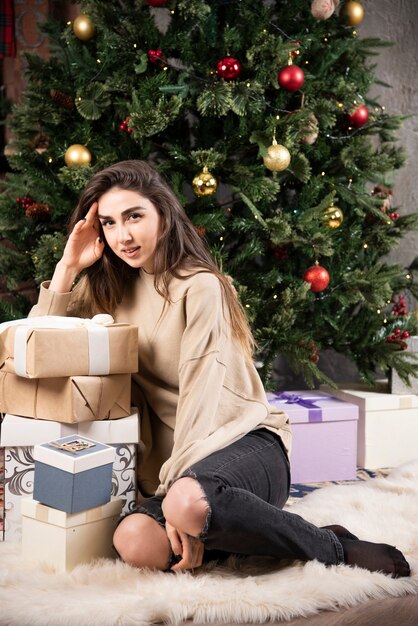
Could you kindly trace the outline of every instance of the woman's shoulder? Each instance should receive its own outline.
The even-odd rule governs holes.
[[[214,295],[220,293],[220,282],[217,276],[212,272],[204,268],[194,268],[190,269],[184,269],[179,272],[179,277],[173,277],[170,283],[169,289],[171,298],[175,301],[192,294],[197,293],[201,294],[204,292],[209,293]]]

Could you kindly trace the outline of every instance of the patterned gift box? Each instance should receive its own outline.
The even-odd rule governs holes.
[[[116,452],[112,475],[112,495],[120,497],[124,501],[123,511],[124,515],[134,509],[136,502],[136,471],[138,443],[140,439],[138,414],[133,412],[130,416],[119,420],[90,422],[79,424],[64,424],[57,422],[35,420],[7,414],[2,422],[0,444],[4,446],[5,462],[4,497],[5,504],[4,539],[8,541],[21,541],[21,518],[20,505],[22,497],[32,496],[33,492],[34,470],[33,445],[68,435],[86,436],[114,447]]]
[[[375,388],[360,384],[341,383],[338,390],[332,390],[324,385],[320,388],[332,394],[343,400],[357,405],[359,410],[358,445],[357,461],[359,466],[370,469],[391,468],[418,458],[418,396],[413,394],[398,395],[389,393],[389,386],[387,381],[377,381]]]
[[[71,570],[78,564],[87,563],[96,558],[115,558],[112,541],[114,532],[118,523],[123,502],[120,498],[112,498],[110,502],[104,505],[74,514],[70,514],[44,505],[31,498],[23,498],[21,503],[22,507],[22,556],[25,561],[38,564],[43,563],[53,567],[55,571],[62,572]]]
[[[356,456],[358,409],[355,404],[348,403],[324,393],[316,391],[295,391],[293,392],[270,392],[266,394],[270,403],[286,412],[289,417],[292,429],[291,470],[291,483],[304,483],[354,479],[356,475]]]

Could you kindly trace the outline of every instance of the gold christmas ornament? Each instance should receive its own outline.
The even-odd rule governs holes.
[[[339,13],[340,18],[342,18],[346,24],[352,26],[356,26],[361,23],[364,17],[364,9],[361,3],[354,0],[348,0],[343,4]]]
[[[65,153],[64,158],[65,162],[68,167],[76,167],[90,164],[92,156],[90,152],[86,146],[79,144],[74,144],[69,147]]]
[[[80,14],[74,21],[73,26],[73,31],[76,37],[83,41],[87,41],[91,39],[95,36],[95,27],[92,21],[88,16],[84,14]]]
[[[217,188],[217,182],[214,176],[209,172],[206,166],[203,169],[203,171],[195,176],[192,182],[193,192],[199,197],[205,197],[214,194]]]
[[[273,140],[272,145],[267,148],[267,155],[263,159],[265,167],[273,172],[286,170],[285,169],[289,166],[291,159],[290,153],[286,147],[280,144],[279,145],[274,137]]]
[[[326,225],[331,229],[335,229],[340,227],[343,221],[343,214],[342,210],[338,207],[332,205],[325,209],[323,215],[323,220]]]

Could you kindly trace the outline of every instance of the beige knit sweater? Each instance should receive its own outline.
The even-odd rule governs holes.
[[[154,276],[140,270],[133,303],[120,305],[114,316],[117,321],[124,321],[138,326],[139,342],[139,372],[133,375],[133,403],[140,408],[142,451],[138,475],[141,491],[146,494],[156,492],[164,496],[170,483],[192,464],[235,441],[253,429],[265,427],[280,435],[289,452],[291,436],[288,416],[268,404],[262,383],[253,364],[248,362],[231,336],[224,309],[220,283],[216,276],[208,272],[202,272],[182,279],[173,279],[170,285],[171,303],[167,304],[154,288]],[[29,315],[65,315],[71,302],[71,293],[59,294],[48,290],[48,283],[43,283],[38,302]]]

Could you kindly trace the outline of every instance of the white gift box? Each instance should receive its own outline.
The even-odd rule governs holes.
[[[391,468],[414,459],[418,459],[418,396],[413,394],[396,395],[388,393],[388,384],[379,383],[376,390],[371,391],[369,387],[363,385],[341,384],[339,389],[335,390],[327,386],[321,386],[321,389],[341,399],[358,406],[359,412],[357,455],[357,466],[370,469],[383,468]]]
[[[418,394],[418,377],[411,376],[409,380],[410,384],[409,386],[405,384],[399,376],[396,370],[392,368],[391,375],[391,390],[392,394]],[[418,355],[418,336],[412,336],[405,340],[408,346],[407,351],[417,357]]]
[[[58,422],[39,420],[6,414],[1,425],[0,445],[5,447],[4,509],[4,539],[8,541],[21,541],[21,517],[20,504],[22,497],[33,496],[34,466],[33,449],[34,445],[69,435],[85,436],[115,447],[116,454],[112,475],[112,495],[120,497],[124,501],[123,514],[134,510],[137,494],[136,479],[137,450],[140,439],[138,414],[133,412],[129,417],[107,421],[98,421],[75,424],[66,424]]]
[[[21,502],[22,522],[22,556],[24,560],[34,563],[44,563],[52,567],[59,572],[69,571],[79,564],[87,563],[97,558],[116,558],[113,549],[113,535],[120,517],[123,504],[122,499],[113,497],[109,503],[74,514],[69,514],[42,504],[31,498],[22,498]]]

